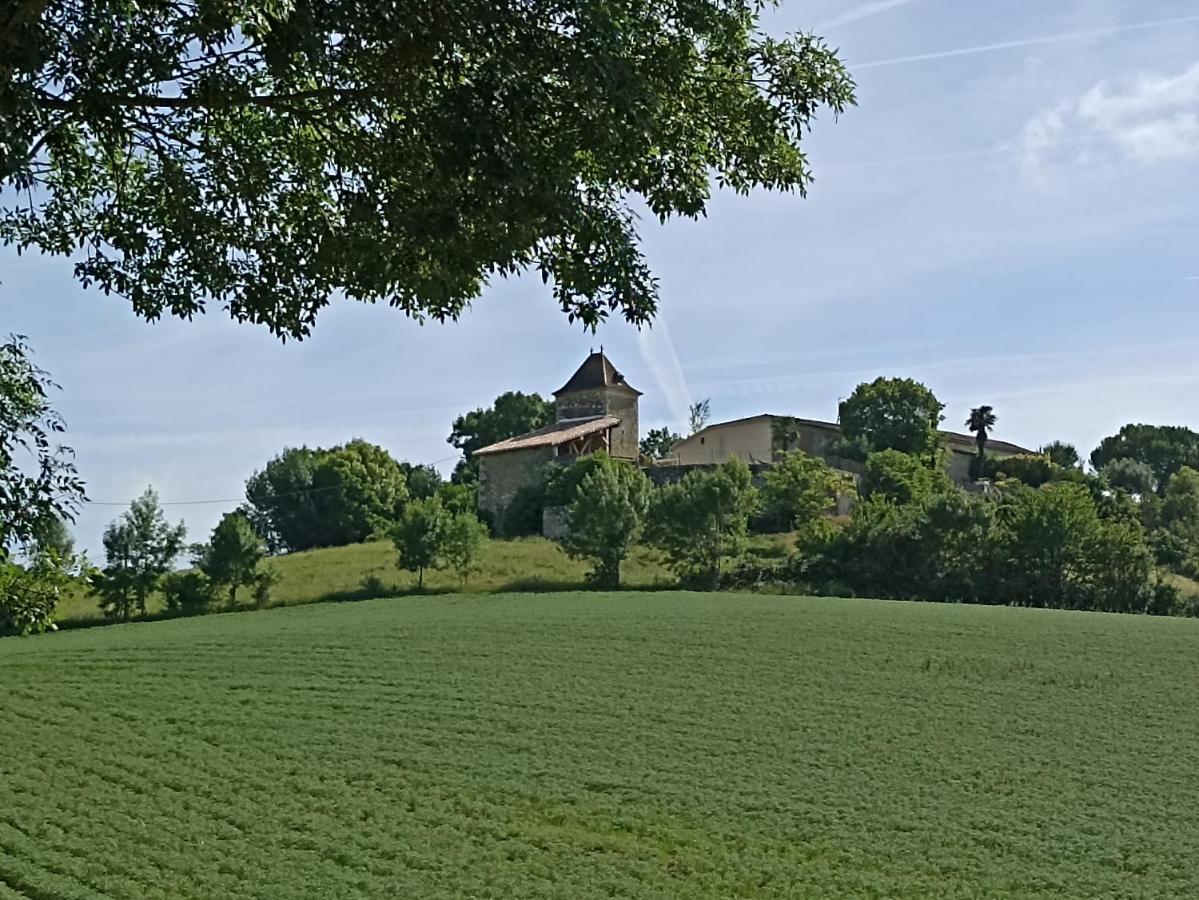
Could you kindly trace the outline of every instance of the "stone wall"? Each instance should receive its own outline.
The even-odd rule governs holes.
[[[536,447],[486,455],[479,457],[480,475],[478,494],[478,506],[481,512],[490,515],[497,528],[502,527],[503,514],[515,495],[522,487],[538,483],[542,479],[544,467],[554,459],[553,447]]]
[[[542,517],[542,532],[543,536],[552,540],[562,540],[569,531],[569,506],[564,506],[544,507]]]
[[[606,415],[608,411],[606,391],[602,389],[592,389],[594,390],[576,391],[561,395],[556,400],[556,416],[558,421]]]
[[[638,397],[623,392],[611,391],[608,398],[608,414],[620,418],[620,424],[611,431],[611,441],[610,456],[636,461],[639,457]]]

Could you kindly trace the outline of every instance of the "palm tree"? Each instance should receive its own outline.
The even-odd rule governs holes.
[[[979,458],[982,459],[985,453],[985,448],[989,434],[989,430],[993,428],[997,420],[992,407],[988,404],[972,409],[969,417],[964,424],[975,436]]]

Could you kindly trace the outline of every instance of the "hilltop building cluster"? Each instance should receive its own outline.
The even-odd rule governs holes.
[[[570,379],[555,394],[556,422],[536,430],[505,440],[475,451],[480,463],[479,486],[479,509],[498,519],[521,488],[538,482],[547,463],[564,462],[599,451],[656,469],[717,465],[735,457],[753,466],[768,466],[782,450],[800,450],[812,456],[824,456],[830,443],[842,433],[837,423],[767,413],[709,425],[678,443],[667,460],[644,461],[640,454],[638,405],[642,393],[631,386],[602,351],[591,352]],[[948,473],[957,484],[967,487],[972,481],[969,470],[976,448],[974,436],[952,432],[941,432],[950,453]],[[991,438],[987,444],[988,453],[1000,458],[1033,452],[1026,448]]]

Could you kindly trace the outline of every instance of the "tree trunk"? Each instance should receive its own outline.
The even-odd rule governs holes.
[[[424,566],[418,566],[418,590],[423,592],[423,576]]]

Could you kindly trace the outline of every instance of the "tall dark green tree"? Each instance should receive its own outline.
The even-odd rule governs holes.
[[[640,452],[654,461],[669,458],[675,445],[682,440],[681,436],[673,432],[666,426],[649,430],[640,442]]]
[[[1162,491],[1172,475],[1184,466],[1199,469],[1199,433],[1182,426],[1159,426],[1143,424],[1127,424],[1117,434],[1106,438],[1091,453],[1090,462],[1097,471],[1117,459],[1131,459],[1146,464],[1153,472],[1154,490]]]
[[[1055,440],[1040,447],[1038,453],[1045,456],[1053,463],[1066,469],[1080,468],[1082,461],[1077,449],[1071,444],[1059,440]]]
[[[801,140],[820,112],[838,113],[854,102],[853,84],[837,55],[816,36],[770,37],[759,19],[772,3],[759,0],[385,0],[363,4],[346,0],[198,0],[86,3],[57,0],[10,0],[0,12],[0,240],[66,257],[83,250],[74,270],[79,281],[126,297],[141,317],[192,316],[213,305],[288,337],[303,337],[332,296],[387,303],[416,318],[457,318],[491,278],[533,270],[550,282],[568,317],[593,325],[612,312],[644,324],[656,309],[656,284],[642,256],[634,211],[642,204],[660,218],[704,215],[714,182],[742,193],[756,187],[804,193],[811,176]]]
[[[739,460],[733,459],[714,469],[697,469],[688,473],[680,482],[664,486],[655,493],[647,519],[646,537],[649,543],[663,551],[671,567],[684,581],[709,589],[716,589],[729,561],[736,558],[744,547],[749,519],[758,509],[759,501],[749,468]]]
[[[303,550],[325,546],[339,546],[364,541],[375,532],[384,531],[395,521],[408,498],[408,480],[399,463],[383,448],[357,438],[343,445],[327,449],[287,448],[246,482],[247,507],[243,510],[273,552]]]
[[[643,528],[652,490],[649,480],[639,468],[622,461],[605,457],[605,464],[595,468],[579,482],[574,500],[569,507],[569,526],[561,545],[572,558],[591,560],[594,565],[589,577],[599,587],[614,588],[619,585],[621,565]]]
[[[256,532],[247,518],[240,511],[225,514],[214,528],[207,544],[200,547],[196,557],[196,565],[210,580],[213,584],[227,589],[228,606],[233,607],[237,604],[237,592],[240,587],[254,585],[258,572],[258,566],[263,558],[265,549],[261,538]]]
[[[965,422],[967,429],[974,434],[977,448],[977,455],[979,459],[984,458],[987,440],[997,420],[992,407],[987,404],[973,409]]]
[[[132,503],[129,510],[108,526],[103,535],[106,565],[93,581],[93,589],[99,599],[99,605],[107,616],[122,621],[128,620],[134,611],[144,615],[147,610],[147,600],[183,549],[186,532],[183,522],[171,526],[159,505],[157,493],[150,487]]]
[[[544,399],[538,394],[525,394],[516,390],[499,395],[490,407],[477,409],[460,416],[454,420],[448,442],[464,454],[453,474],[454,483],[472,483],[478,478],[478,460],[472,455],[479,449],[552,423],[555,418],[555,405],[553,401]]]

